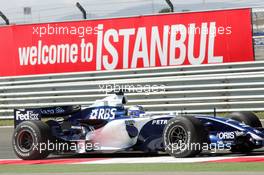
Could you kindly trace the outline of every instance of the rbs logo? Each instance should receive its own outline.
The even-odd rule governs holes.
[[[117,109],[115,108],[103,108],[99,109],[93,109],[90,115],[90,119],[103,119],[108,120],[115,119],[115,113]]]
[[[32,111],[16,111],[16,120],[40,120],[39,115],[40,114],[35,113]]]

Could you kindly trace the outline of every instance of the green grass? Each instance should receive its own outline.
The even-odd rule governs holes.
[[[96,165],[39,165],[0,165],[0,173],[53,173],[66,172],[70,173],[77,172],[162,172],[183,171],[190,171],[188,172],[197,171],[212,171],[216,172],[227,171],[241,172],[250,171],[250,172],[255,171],[264,171],[263,163],[166,163],[162,164],[130,164]]]
[[[0,118],[0,126],[13,126],[14,125],[14,121],[9,119],[7,120],[2,120],[4,119],[1,120]]]

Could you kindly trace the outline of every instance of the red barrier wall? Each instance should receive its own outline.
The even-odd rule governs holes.
[[[214,64],[231,62],[254,61],[254,57],[252,44],[251,9],[238,9],[236,10],[227,10],[174,14],[157,15],[137,17],[69,22],[22,25],[16,25],[0,28],[0,76],[9,76],[39,74],[69,72],[123,69],[180,65]]]

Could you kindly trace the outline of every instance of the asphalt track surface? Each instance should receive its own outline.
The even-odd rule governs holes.
[[[12,136],[13,132],[13,128],[0,128],[0,159],[12,159],[16,158],[16,156],[13,151],[11,143]]]
[[[121,153],[117,154],[117,153],[113,154],[109,153],[110,154],[93,154],[89,153],[91,154],[73,155],[62,155],[64,156],[59,155],[55,155],[49,156],[49,159],[64,158],[129,158],[156,157],[160,157],[169,156],[164,154],[157,155],[133,153]],[[14,154],[11,142],[12,138],[13,130],[13,128],[0,128],[0,159],[17,159],[16,155]],[[199,157],[217,157],[234,157],[245,156],[245,154],[232,154],[229,152],[223,151],[225,152],[210,153],[206,152],[202,153]],[[264,154],[264,148],[262,148],[257,150],[247,155],[250,156],[263,156]]]
[[[252,175],[261,175],[264,173],[262,172],[89,172],[89,175],[124,175],[122,174],[131,175],[239,175],[243,174]],[[0,159],[17,159],[16,155],[14,153],[11,145],[11,141],[13,132],[13,128],[0,128]],[[152,157],[159,159],[163,157],[169,157],[166,155],[162,155],[130,154],[91,154],[87,155],[71,155],[63,156],[63,158],[96,158],[129,158],[133,158]],[[216,153],[214,154],[204,153],[199,156],[206,157],[222,156],[227,158],[233,156],[231,157],[237,156],[237,157],[241,156],[245,156],[245,155],[226,153],[228,152],[225,152],[221,153]],[[55,174],[66,175],[70,175],[73,173],[27,173],[27,175],[46,175]],[[259,156],[264,155],[264,149],[260,149],[253,152],[250,156]],[[19,173],[1,173],[1,175],[16,175]],[[61,158],[61,156],[52,156],[47,159],[56,159]],[[86,173],[74,173],[74,175],[84,175],[88,173]]]

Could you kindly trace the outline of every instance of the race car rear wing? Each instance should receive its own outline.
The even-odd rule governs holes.
[[[37,108],[19,109],[14,109],[14,126],[16,129],[16,126],[20,123],[24,121],[37,120],[42,120],[40,119],[45,118],[58,117],[67,116],[80,111],[81,110],[81,106],[60,106],[58,107],[53,107]]]

